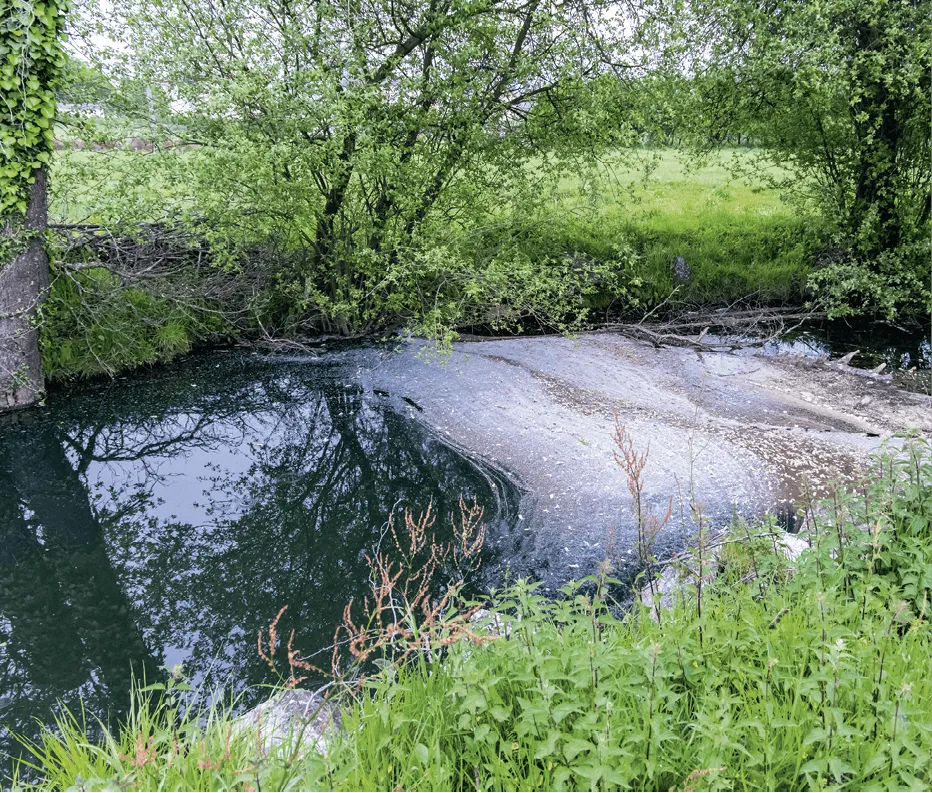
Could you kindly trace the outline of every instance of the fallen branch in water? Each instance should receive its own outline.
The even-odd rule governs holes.
[[[701,351],[718,352],[763,345],[776,340],[797,329],[807,322],[824,316],[820,311],[794,308],[768,308],[733,310],[723,309],[702,312],[696,311],[687,313],[670,320],[644,324],[650,313],[637,323],[613,323],[603,327],[631,338],[649,342],[656,347],[667,346],[689,347]],[[705,341],[711,331],[715,335],[726,335],[732,338]],[[692,335],[689,331],[699,331]]]

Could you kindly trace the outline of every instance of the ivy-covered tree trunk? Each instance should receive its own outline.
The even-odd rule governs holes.
[[[9,221],[3,235],[6,243],[0,250],[13,250],[12,260],[0,263],[0,410],[27,406],[41,399],[44,393],[44,384],[38,340],[37,309],[49,285],[49,261],[44,246],[44,233],[47,222],[47,178],[45,168],[35,171],[35,180],[29,190],[28,208],[18,228]]]
[[[0,114],[0,410],[27,406],[43,398],[44,388],[37,329],[38,307],[49,285],[49,261],[43,244],[48,212],[48,170],[54,145],[55,91],[65,60],[62,44],[65,13],[70,0],[11,0],[0,15],[0,93],[4,113]]]
[[[882,251],[895,249],[900,244],[902,219],[896,205],[897,191],[896,176],[897,168],[903,169],[903,160],[898,151],[901,131],[898,116],[900,97],[892,95],[888,87],[889,75],[863,55],[856,60],[854,71],[860,92],[851,109],[858,158],[854,204],[852,208],[850,226],[866,240],[862,245],[865,254],[872,256]],[[885,35],[878,25],[859,21],[855,28],[855,40],[858,54],[875,52],[883,56],[881,48]],[[872,225],[871,233],[865,234],[864,223]]]

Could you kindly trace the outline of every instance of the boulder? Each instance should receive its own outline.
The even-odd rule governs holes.
[[[292,689],[280,692],[235,720],[236,729],[253,733],[257,737],[260,753],[267,754],[282,745],[298,749],[298,755],[313,751],[325,756],[341,727],[341,714],[336,704],[324,698],[324,689],[313,691]]]

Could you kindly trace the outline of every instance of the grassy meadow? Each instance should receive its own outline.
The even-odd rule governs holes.
[[[682,255],[693,270],[694,281],[679,288],[677,299],[703,304],[727,304],[744,298],[761,303],[801,302],[811,266],[810,252],[815,218],[801,217],[797,209],[784,202],[775,189],[732,177],[728,164],[733,159],[746,168],[758,153],[746,150],[722,151],[703,164],[692,164],[673,150],[644,150],[622,160],[606,160],[593,177],[563,176],[552,199],[553,222],[566,224],[566,234],[580,249],[601,256],[620,241],[627,241],[642,258],[645,302],[647,308],[668,296],[675,287],[670,268],[673,257]]]

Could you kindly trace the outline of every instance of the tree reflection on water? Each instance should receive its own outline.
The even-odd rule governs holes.
[[[152,681],[166,664],[183,663],[184,672],[207,686],[236,690],[268,680],[268,671],[254,651],[256,633],[283,604],[303,650],[329,646],[346,601],[365,592],[365,554],[377,544],[388,515],[404,507],[422,510],[432,497],[440,515],[449,513],[461,493],[484,504],[492,536],[508,534],[517,504],[517,492],[503,477],[451,449],[383,397],[362,391],[339,362],[276,363],[251,356],[214,354],[144,379],[92,386],[0,425],[0,751],[15,751],[9,731],[35,736],[35,718],[49,723],[58,700],[74,710],[83,701],[92,714],[118,716],[127,705],[132,674]],[[496,566],[493,549],[485,569]]]

